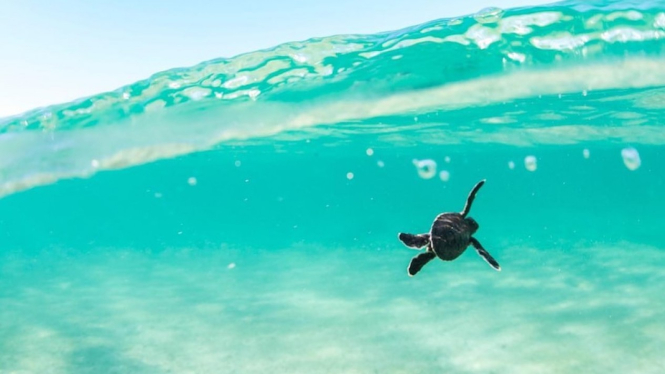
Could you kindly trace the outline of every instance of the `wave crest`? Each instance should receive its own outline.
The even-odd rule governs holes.
[[[505,10],[489,9],[467,17],[438,20],[396,31],[369,35],[342,35],[284,44],[276,47],[231,58],[208,61],[189,68],[172,69],[113,91],[0,120],[0,196],[63,178],[89,176],[99,170],[125,167],[214,147],[221,142],[273,136],[273,140],[335,133],[342,134],[381,132],[383,141],[397,143],[405,137],[422,142],[495,142],[517,145],[581,141],[617,136],[639,142],[662,142],[652,127],[642,126],[640,131],[626,131],[622,124],[611,128],[594,125],[589,110],[608,110],[603,101],[612,98],[642,109],[638,116],[626,122],[625,127],[647,122],[663,113],[663,102],[652,98],[661,94],[665,81],[663,53],[665,44],[665,1],[648,2],[568,2],[551,6]],[[531,100],[564,94],[576,94],[575,101],[553,102],[559,113],[508,113],[516,100]],[[468,123],[465,128],[453,125],[462,117]],[[589,98],[587,92],[606,92]],[[649,101],[649,109],[638,105]],[[482,131],[491,123],[492,131]]]

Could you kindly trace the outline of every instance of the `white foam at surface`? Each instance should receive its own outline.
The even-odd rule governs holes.
[[[98,126],[57,133],[57,137],[44,133],[31,132],[0,135],[0,163],[12,161],[10,165],[37,165],[30,170],[7,168],[0,184],[0,196],[66,178],[87,177],[101,170],[123,168],[203,150],[231,140],[258,139],[290,131],[315,127],[323,123],[344,123],[385,116],[441,110],[449,110],[476,105],[483,105],[554,93],[578,93],[590,87],[596,91],[615,88],[642,88],[665,84],[665,69],[660,68],[664,62],[656,58],[631,57],[611,64],[600,63],[549,69],[546,73],[526,70],[414,91],[401,92],[378,98],[356,97],[352,91],[347,96],[331,101],[299,103],[296,111],[291,104],[260,102],[238,103],[231,108],[214,108],[202,113],[198,111],[178,113],[168,109],[145,113],[110,126]],[[427,143],[454,144],[461,141],[518,145],[539,144],[569,144],[599,139],[616,138],[635,143],[658,144],[665,142],[665,134],[659,126],[640,126],[640,131],[624,126],[602,127],[579,125],[518,129],[510,128],[491,134],[460,130],[440,129],[431,137],[426,130],[422,132],[422,141]],[[93,158],[99,160],[99,168],[92,168],[88,160]],[[229,120],[221,125],[217,118],[222,115]],[[382,135],[381,140],[390,141],[390,135]],[[160,130],[169,127],[168,133]],[[187,126],[177,125],[183,121]]]

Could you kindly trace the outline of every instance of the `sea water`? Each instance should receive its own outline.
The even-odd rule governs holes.
[[[485,9],[470,16],[437,20],[393,32],[318,38],[163,72],[113,91],[0,120],[0,373],[665,373],[665,185],[665,1],[581,1],[518,9]],[[470,248],[454,262],[432,261],[413,278],[405,271],[416,251],[398,242],[397,233],[427,233],[437,213],[461,211],[471,187],[485,179],[469,214],[481,225],[475,236],[503,267],[500,273],[491,268]]]

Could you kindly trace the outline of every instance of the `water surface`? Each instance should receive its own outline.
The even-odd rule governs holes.
[[[342,35],[284,44],[275,48],[163,72],[113,91],[0,120],[0,352],[0,372],[15,373],[605,373],[661,373],[665,368],[664,238],[665,74],[665,2],[585,1],[507,10],[487,9],[476,14],[373,35]],[[470,213],[481,225],[476,236],[503,267],[496,273],[471,248],[454,262],[433,261],[411,279],[405,269],[415,253],[397,241],[397,232],[426,233],[438,212],[461,210],[470,188],[486,178]]]

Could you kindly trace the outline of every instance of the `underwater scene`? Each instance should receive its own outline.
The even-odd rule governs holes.
[[[544,6],[510,9],[487,8],[473,14],[371,35],[339,35],[283,44],[273,48],[161,72],[117,90],[0,119],[0,373],[665,373],[665,4],[663,0],[649,1],[567,1]],[[472,203],[466,198],[481,180]]]

